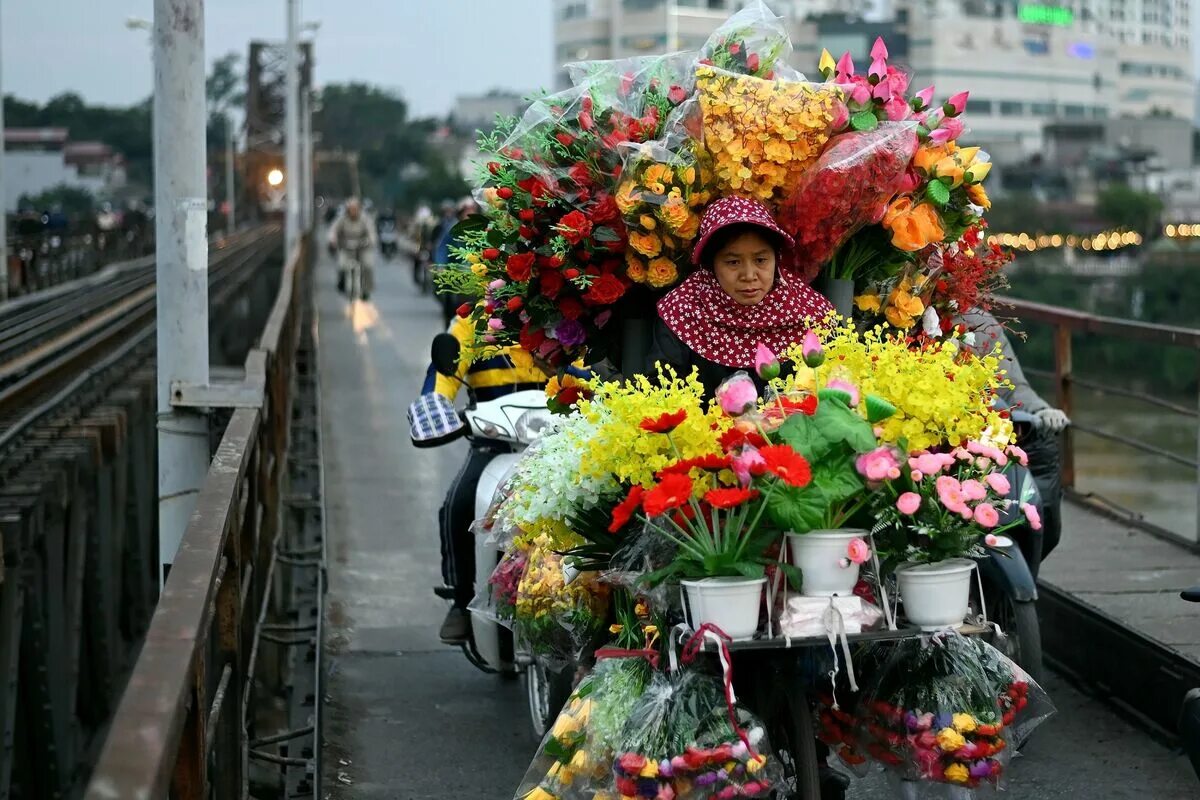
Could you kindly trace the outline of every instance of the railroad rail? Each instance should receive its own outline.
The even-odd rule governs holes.
[[[0,693],[0,797],[77,798],[94,760],[158,598],[153,263],[145,260],[0,307],[0,546],[4,555],[0,583],[0,673],[10,677]],[[272,293],[282,238],[276,226],[257,229],[211,249],[210,280],[213,318],[235,323],[242,298]],[[253,340],[228,348],[242,356]]]

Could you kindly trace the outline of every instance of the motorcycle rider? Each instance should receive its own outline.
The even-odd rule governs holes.
[[[433,256],[433,266],[448,264],[454,260],[450,248],[460,245],[453,235],[453,230],[456,224],[479,212],[479,205],[470,197],[465,197],[459,203],[453,219],[447,222],[437,242]],[[441,294],[444,318],[448,325],[457,307],[469,298],[462,295],[448,294]]]
[[[478,483],[485,467],[500,451],[483,443],[472,442],[466,460],[451,484],[439,513],[442,576],[445,585],[453,589],[453,601],[439,632],[440,639],[446,644],[462,644],[469,640],[471,629],[467,608],[475,593],[473,582],[475,567],[474,539],[471,528],[475,515],[475,496]],[[477,401],[489,401],[518,391],[544,388],[548,377],[534,362],[530,354],[518,346],[506,347],[488,358],[472,363],[468,351],[474,337],[473,323],[456,315],[448,331],[459,341],[463,351],[457,376],[452,377],[439,374],[431,363],[428,369],[421,394],[436,392],[453,403],[461,386],[466,383]]]
[[[336,254],[338,261],[338,291],[345,293],[346,289],[346,279],[352,261],[356,256],[362,272],[362,300],[368,300],[373,287],[373,255],[378,246],[375,224],[363,210],[360,201],[352,196],[346,201],[344,213],[338,217],[330,227],[329,236],[330,251]]]

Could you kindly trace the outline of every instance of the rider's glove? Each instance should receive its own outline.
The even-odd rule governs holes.
[[[1053,433],[1057,433],[1061,431],[1070,424],[1070,419],[1062,410],[1055,408],[1049,407],[1036,412],[1036,416],[1042,428]]]

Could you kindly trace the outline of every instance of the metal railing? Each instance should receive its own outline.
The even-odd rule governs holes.
[[[129,260],[154,253],[154,227],[152,223],[131,229],[97,230],[86,232],[41,231],[37,233],[11,236],[8,240],[8,276],[10,296],[14,297],[39,291],[92,274],[110,263]]]
[[[1051,326],[1054,338],[1054,367],[1053,372],[1027,368],[1024,372],[1053,380],[1057,404],[1074,421],[1062,438],[1063,453],[1062,476],[1064,487],[1074,489],[1076,480],[1075,436],[1081,434],[1096,437],[1196,471],[1197,518],[1195,531],[1196,541],[1200,541],[1200,429],[1195,444],[1195,459],[1116,432],[1080,423],[1075,417],[1075,389],[1081,388],[1134,400],[1159,409],[1190,418],[1200,418],[1200,396],[1194,408],[1148,393],[1107,383],[1089,381],[1076,375],[1073,342],[1074,335],[1101,336],[1143,342],[1149,345],[1180,348],[1192,351],[1200,362],[1200,329],[1195,329],[1153,324],[1100,316],[1074,310],[1023,300],[1006,300],[1014,314],[1023,321],[1034,321]],[[1158,533],[1174,533],[1157,529]]]
[[[287,259],[276,301],[258,344],[245,361],[245,381],[222,392],[219,385],[186,402],[233,409],[153,617],[145,640],[85,795],[92,800],[123,798],[242,798],[248,796],[248,761],[254,725],[255,679],[265,621],[278,593],[272,587],[284,517],[295,359],[300,340],[310,250],[304,241]]]

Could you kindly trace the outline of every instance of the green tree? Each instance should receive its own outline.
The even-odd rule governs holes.
[[[95,204],[95,199],[91,192],[83,188],[61,184],[35,195],[22,195],[17,203],[19,208],[31,208],[41,211],[59,207],[68,217],[77,218],[87,216],[93,212]]]
[[[1163,206],[1161,199],[1155,195],[1137,191],[1125,184],[1114,183],[1102,191],[1097,201],[1097,214],[1107,222],[1115,226],[1137,231],[1148,237],[1155,232]]]
[[[209,148],[224,148],[226,141],[226,115],[232,113],[234,108],[245,103],[244,72],[241,68],[241,57],[239,53],[231,51],[213,62],[210,73],[206,79],[207,119],[207,138]]]

